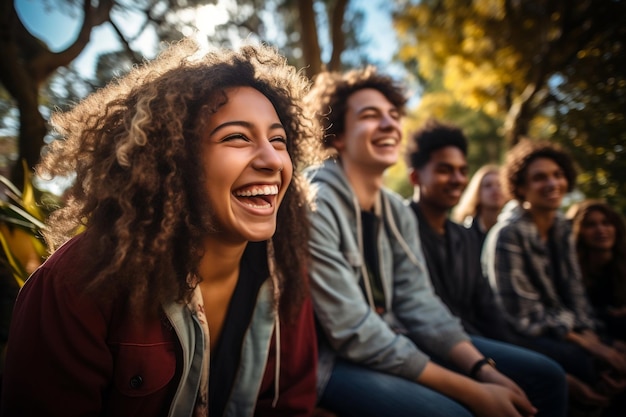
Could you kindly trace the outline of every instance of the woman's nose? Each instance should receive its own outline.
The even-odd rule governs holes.
[[[256,156],[253,162],[253,166],[255,169],[271,171],[271,172],[278,171],[282,171],[284,168],[284,158],[281,157],[281,152],[287,152],[276,149],[271,141],[263,141],[260,145]]]

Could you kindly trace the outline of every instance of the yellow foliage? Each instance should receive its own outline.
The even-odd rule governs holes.
[[[504,0],[481,0],[472,2],[472,6],[477,14],[492,18],[499,19],[499,20],[504,18],[505,14]]]

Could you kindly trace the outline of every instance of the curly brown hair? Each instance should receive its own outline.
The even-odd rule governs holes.
[[[380,92],[404,115],[407,100],[404,87],[390,77],[379,73],[375,66],[368,66],[363,69],[356,69],[344,73],[334,72],[322,72],[315,77],[313,86],[305,101],[318,120],[324,133],[321,145],[326,149],[333,148],[334,139],[344,132],[348,98],[357,91],[370,88]]]
[[[289,154],[295,167],[309,165],[307,157],[314,154],[309,147],[316,147],[316,132],[301,102],[309,87],[309,81],[272,48],[264,45],[246,45],[236,50],[221,49],[202,52],[194,41],[187,39],[172,45],[155,60],[134,69],[131,73],[85,99],[70,111],[54,115],[51,122],[65,138],[53,142],[37,169],[41,175],[75,175],[76,179],[67,194],[67,205],[51,216],[46,237],[52,252],[84,226],[88,249],[93,256],[94,276],[87,289],[105,298],[121,290],[127,291],[132,300],[142,301],[145,308],[154,308],[164,301],[189,299],[192,291],[186,279],[188,272],[195,273],[201,256],[201,240],[207,229],[203,221],[205,180],[200,158],[202,120],[226,103],[226,88],[248,86],[256,89],[266,96],[273,105],[287,133]],[[300,303],[306,290],[304,281],[308,251],[307,196],[305,182],[295,169],[294,175],[278,212],[277,229],[272,239],[282,292],[280,298],[281,314],[291,314]]]
[[[575,188],[577,174],[573,159],[563,150],[557,145],[549,142],[533,140],[529,138],[522,138],[516,145],[507,152],[505,161],[502,171],[502,183],[503,191],[510,197],[522,202],[524,197],[519,192],[519,188],[525,184],[527,171],[530,164],[538,158],[546,158],[554,161],[563,171],[568,184],[567,192],[571,192]]]

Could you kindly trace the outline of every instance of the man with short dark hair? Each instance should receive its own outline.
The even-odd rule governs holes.
[[[515,342],[516,337],[502,317],[488,282],[483,276],[480,264],[481,245],[476,234],[449,219],[450,210],[457,204],[468,182],[467,139],[458,127],[430,119],[422,128],[410,135],[407,156],[410,178],[414,188],[414,195],[410,205],[418,221],[417,232],[421,241],[431,281],[436,293],[448,307],[454,315],[460,318],[465,329],[471,336],[472,343],[486,356],[493,358],[502,372],[520,384],[539,411],[538,416],[565,416],[567,405],[565,374],[559,365],[546,356],[501,341]]]

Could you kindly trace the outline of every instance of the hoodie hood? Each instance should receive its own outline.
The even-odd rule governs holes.
[[[348,205],[354,205],[356,201],[354,192],[346,177],[341,164],[341,160],[337,158],[331,158],[326,160],[320,165],[313,166],[308,168],[304,171],[304,175],[311,184],[313,193],[317,195],[320,184],[325,184],[337,193],[344,203]],[[356,211],[357,207],[355,204],[354,208]]]

